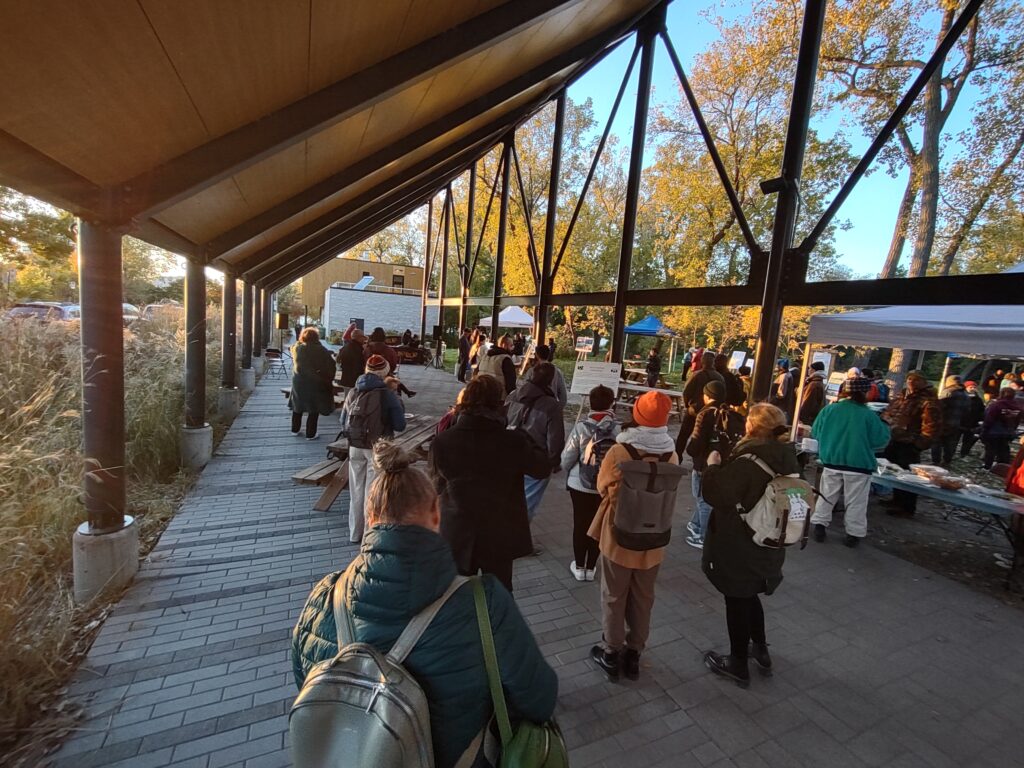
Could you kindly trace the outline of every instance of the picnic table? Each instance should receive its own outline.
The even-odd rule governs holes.
[[[641,395],[647,392],[659,392],[669,397],[682,420],[684,414],[683,396],[681,391],[662,388],[654,388],[641,384],[636,384],[628,381],[619,383],[619,402],[626,404],[631,404]]]

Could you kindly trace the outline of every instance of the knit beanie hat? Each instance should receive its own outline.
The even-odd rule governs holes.
[[[387,374],[389,369],[389,363],[384,357],[378,354],[375,354],[370,356],[366,363],[366,372],[375,374],[379,376],[383,376]]]
[[[640,396],[636,401],[633,408],[633,419],[639,426],[652,427],[663,427],[667,424],[672,405],[670,398],[661,392],[647,392]]]
[[[724,400],[726,396],[726,390],[725,386],[721,381],[715,380],[711,380],[704,386],[703,391],[704,394],[709,396],[715,401],[720,402]]]

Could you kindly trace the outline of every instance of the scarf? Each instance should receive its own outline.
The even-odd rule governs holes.
[[[646,453],[661,454],[675,451],[675,442],[668,434],[668,426],[656,427],[648,427],[638,426],[625,429],[620,432],[616,439],[617,443],[627,443]]]

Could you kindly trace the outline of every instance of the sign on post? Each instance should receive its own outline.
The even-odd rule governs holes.
[[[584,361],[575,364],[570,391],[573,394],[588,394],[590,390],[599,385],[603,385],[613,390],[617,396],[621,373],[621,363],[590,362]]]
[[[575,350],[577,352],[582,352],[588,355],[593,354],[594,344],[594,338],[582,336],[576,337]]]
[[[829,351],[817,351],[812,354],[811,363],[820,362],[824,364],[824,371],[827,375],[831,368],[833,357],[833,353]]]
[[[744,350],[737,350],[732,352],[728,365],[728,368],[732,370],[737,370],[744,364],[747,354]]]

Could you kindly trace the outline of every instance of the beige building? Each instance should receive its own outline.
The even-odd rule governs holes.
[[[396,293],[419,296],[422,288],[423,267],[398,265],[351,258],[336,258],[301,278],[300,294],[302,303],[308,307],[311,315],[318,316],[322,307],[326,290],[333,285],[340,283],[345,287],[350,287],[366,276],[374,277],[371,286],[374,291],[391,289]]]

